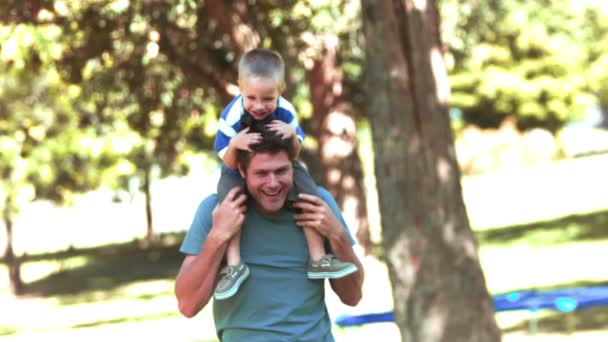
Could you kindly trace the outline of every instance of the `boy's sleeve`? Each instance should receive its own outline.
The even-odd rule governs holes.
[[[295,108],[290,102],[282,97],[279,97],[278,108],[278,119],[282,121],[287,123],[295,128],[297,136],[302,144],[306,135],[303,130],[299,124],[296,113]]]
[[[335,200],[331,194],[323,187],[319,186],[318,191],[322,200],[327,203],[330,208],[334,214],[338,219],[342,225],[344,229],[351,244],[351,246],[356,244],[356,243],[349,229]]]
[[[198,255],[201,247],[206,240],[212,225],[212,213],[217,203],[217,196],[214,194],[207,197],[199,204],[192,222],[180,247],[180,252],[192,255]]]
[[[223,110],[218,123],[218,131],[215,138],[214,148],[219,157],[222,159],[228,147],[231,138],[236,135],[240,125],[240,119],[243,113],[243,109],[242,105],[241,96],[239,95],[232,100],[227,107]]]

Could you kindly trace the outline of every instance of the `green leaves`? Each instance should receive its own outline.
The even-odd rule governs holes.
[[[608,44],[597,44],[608,39],[608,30],[601,20],[590,21],[589,18],[605,18],[608,13],[593,1],[579,1],[561,0],[542,2],[512,1],[458,5],[451,1],[444,2],[443,9],[450,9],[456,13],[444,11],[446,22],[452,26],[445,29],[445,40],[448,45],[448,59],[451,63],[450,78],[452,86],[452,105],[462,110],[465,120],[483,127],[497,126],[503,118],[509,115],[517,115],[519,127],[523,129],[540,126],[555,132],[561,128],[565,123],[582,119],[596,103],[600,80],[608,74],[608,69],[597,65],[602,55],[608,54]]]

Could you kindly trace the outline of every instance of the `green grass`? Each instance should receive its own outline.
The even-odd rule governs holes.
[[[585,214],[570,215],[565,217],[527,224],[523,224],[504,227],[486,229],[475,232],[478,242],[482,246],[508,246],[512,244],[525,244],[531,246],[540,246],[544,247],[560,245],[577,242],[608,241],[608,210]]]
[[[150,249],[142,249],[135,243],[124,243],[27,256],[23,262],[23,272],[33,279],[25,287],[24,300],[35,300],[39,309],[65,314],[74,310],[77,314],[54,326],[42,323],[7,325],[0,326],[0,336],[18,335],[28,330],[42,332],[90,329],[106,330],[110,327],[130,326],[157,321],[183,320],[174,306],[167,306],[173,299],[172,284],[182,259],[178,249],[183,233],[164,235],[160,244]],[[608,220],[608,210],[584,215],[577,215],[536,223],[488,229],[476,232],[480,247],[480,255],[491,293],[527,289],[547,289],[584,286],[608,285],[608,274],[597,271],[599,260],[585,260],[596,254],[608,252],[608,234],[605,227]],[[568,315],[544,310],[538,316],[539,333],[565,333],[608,329],[608,308],[600,307],[576,311]],[[506,334],[528,330],[531,316],[528,312],[497,313],[498,319]],[[530,258],[537,259],[539,264],[552,264],[556,266],[537,270],[531,265]],[[558,272],[569,264],[577,271]],[[35,270],[47,268],[42,276],[35,276]],[[210,312],[205,313],[209,319]]]

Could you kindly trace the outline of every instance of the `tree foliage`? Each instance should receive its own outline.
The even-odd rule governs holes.
[[[464,120],[485,127],[497,127],[506,116],[516,115],[520,129],[543,127],[555,132],[566,123],[584,118],[588,110],[596,104],[601,81],[607,73],[603,59],[608,45],[596,43],[607,40],[605,19],[608,12],[606,6],[594,1],[500,1],[464,2],[444,0],[442,6],[444,20],[443,37],[446,44],[452,94],[452,106],[462,111]]]
[[[37,177],[49,183],[48,189],[36,188],[34,196],[59,197],[59,192],[90,190],[102,183],[118,188],[126,188],[137,180],[147,197],[148,237],[152,230],[150,182],[156,177],[188,173],[187,165],[180,158],[191,153],[210,150],[219,111],[236,92],[236,62],[245,51],[255,46],[271,48],[281,52],[288,67],[288,96],[295,103],[304,122],[312,116],[311,104],[308,98],[307,64],[322,52],[317,39],[336,27],[331,24],[341,17],[340,38],[345,37],[348,44],[355,42],[349,30],[352,20],[356,18],[356,8],[347,18],[341,14],[342,2],[275,1],[271,0],[250,1],[188,0],[122,1],[96,0],[67,1],[57,0],[8,0],[0,4],[0,21],[8,39],[22,41],[13,33],[16,28],[24,27],[55,32],[47,41],[52,47],[53,59],[41,61],[44,69],[51,66],[59,91],[48,96],[69,105],[62,111],[49,107],[46,117],[63,122],[58,139],[40,146],[39,152],[23,157],[41,162],[41,171],[50,168],[45,164],[61,165],[56,171],[68,174],[65,185],[59,185],[59,175],[49,176],[41,172]],[[36,77],[40,77],[39,69],[31,67],[36,59],[19,59],[21,65]],[[10,94],[6,97],[15,103],[21,102],[19,95]],[[348,75],[355,75],[361,71],[352,63]],[[363,57],[349,49],[344,49],[346,56]],[[123,158],[114,159],[104,155],[105,150]],[[6,118],[9,125],[19,122],[18,118]],[[22,89],[31,87],[27,82],[19,81]],[[351,81],[353,89],[358,83]]]

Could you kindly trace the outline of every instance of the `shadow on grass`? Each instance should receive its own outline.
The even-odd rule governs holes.
[[[568,243],[608,240],[608,210],[584,214],[578,214],[551,220],[519,225],[491,228],[474,232],[479,246],[498,245],[510,246],[515,243],[522,243],[534,246],[553,246]],[[375,243],[372,247],[372,253],[383,262],[386,262],[383,247],[381,243]]]
[[[101,320],[73,325],[69,329],[82,328],[87,328],[101,326],[111,324],[122,324],[127,323],[142,322],[146,321],[163,319],[177,316],[176,312],[170,312],[164,313],[150,315],[136,316],[129,316],[112,319]]]
[[[534,223],[489,229],[475,232],[478,241],[480,246],[487,245],[498,245],[522,242],[531,245],[546,246],[557,245],[566,243],[599,240],[608,240],[608,210],[585,214],[581,214],[573,215],[553,220],[537,222]]]
[[[164,279],[171,279],[176,276],[184,256],[178,250],[183,237],[183,233],[178,234],[168,234],[161,237],[159,243],[146,249],[139,247],[138,242],[109,245],[24,257],[23,263],[38,261],[54,261],[61,264],[64,259],[67,264],[70,258],[83,258],[87,261],[82,265],[74,267],[67,267],[39,280],[25,284],[24,295],[53,296],[57,295],[76,294],[83,292],[106,291],[137,281]]]

